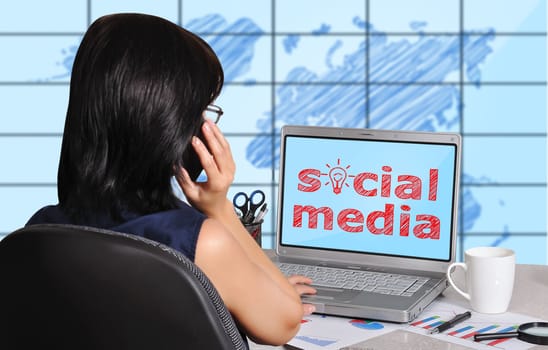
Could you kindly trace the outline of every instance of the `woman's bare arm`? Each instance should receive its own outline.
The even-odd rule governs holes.
[[[281,282],[271,278],[260,265],[251,260],[242,247],[225,227],[215,220],[209,219],[204,222],[198,241],[196,252],[196,263],[211,280],[219,292],[227,307],[248,336],[257,343],[277,345],[286,344],[298,331],[303,314],[303,310],[298,294],[285,279]]]
[[[282,344],[292,337],[298,329],[303,313],[311,313],[314,306],[308,305],[303,306],[300,300],[300,293],[315,293],[314,289],[307,285],[311,280],[296,277],[288,280],[263,252],[245,229],[234,211],[233,205],[227,198],[227,191],[234,178],[235,166],[229,145],[217,126],[209,122],[205,122],[202,130],[208,146],[195,137],[192,144],[198,155],[208,178],[208,182],[198,183],[192,181],[185,170],[181,168],[176,177],[189,202],[207,215],[209,219],[205,221],[199,236],[196,254],[196,263],[208,276],[219,291],[229,309],[248,334],[254,341],[271,344]]]

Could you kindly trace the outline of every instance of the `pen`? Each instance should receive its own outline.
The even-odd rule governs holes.
[[[265,202],[261,207],[258,213],[255,218],[254,217],[253,223],[258,223],[263,219],[266,214],[268,210],[267,205]]]
[[[440,333],[448,329],[465,320],[471,317],[471,313],[472,312],[468,311],[461,314],[456,315],[454,318],[434,328],[430,331],[430,334],[435,334]]]

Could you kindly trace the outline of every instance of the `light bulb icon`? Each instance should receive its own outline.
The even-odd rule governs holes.
[[[347,178],[347,173],[345,169],[341,167],[337,166],[330,169],[328,176],[329,176],[331,184],[333,188],[333,192],[336,194],[340,194],[342,190],[342,186],[344,185]]]

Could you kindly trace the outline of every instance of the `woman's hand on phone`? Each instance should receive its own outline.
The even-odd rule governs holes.
[[[202,126],[202,132],[206,142],[207,146],[195,135],[192,139],[192,146],[197,154],[207,176],[207,182],[196,182],[192,181],[188,173],[184,168],[180,168],[176,174],[176,178],[184,193],[190,203],[210,217],[214,217],[217,212],[226,208],[227,196],[228,190],[234,179],[235,169],[235,164],[229,144],[217,125],[207,119]]]

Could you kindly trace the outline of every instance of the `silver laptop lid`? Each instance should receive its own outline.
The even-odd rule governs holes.
[[[277,254],[281,256],[364,265],[413,269],[444,273],[449,263],[455,261],[461,140],[458,134],[303,126],[283,126],[281,135],[280,180],[276,245]]]

